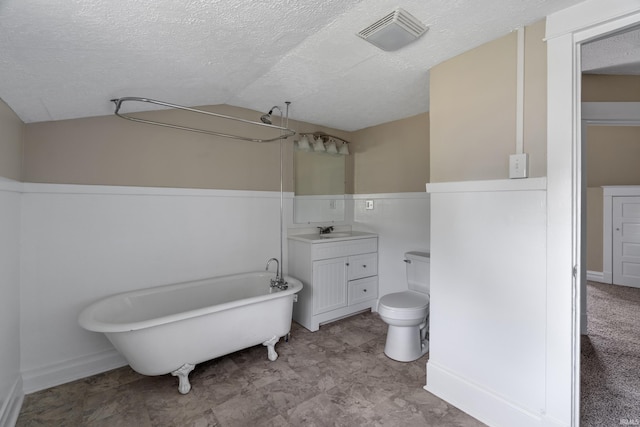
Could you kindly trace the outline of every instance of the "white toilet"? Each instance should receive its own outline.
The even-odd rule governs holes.
[[[387,338],[384,352],[389,358],[403,362],[414,361],[429,351],[429,342],[427,338],[428,329],[429,297],[430,283],[429,279],[430,267],[430,254],[423,252],[406,252],[405,257],[407,282],[409,290],[402,292],[385,295],[379,300],[378,312],[383,321],[389,325],[387,334]]]

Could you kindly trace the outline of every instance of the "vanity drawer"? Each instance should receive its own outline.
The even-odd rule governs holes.
[[[348,280],[352,280],[377,275],[377,253],[369,253],[365,254],[352,256],[348,257]]]
[[[368,300],[377,298],[378,280],[377,276],[369,277],[363,279],[353,280],[348,282],[348,304],[353,305]]]
[[[372,238],[356,239],[331,242],[326,242],[314,243],[312,246],[312,260],[316,260],[332,258],[343,257],[357,254],[368,253],[377,251],[377,237]]]

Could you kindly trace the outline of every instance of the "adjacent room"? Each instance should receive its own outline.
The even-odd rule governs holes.
[[[592,379],[580,382],[580,352],[604,347],[586,334],[588,300],[619,286],[607,284],[607,243],[601,238],[608,186],[639,186],[633,166],[612,174],[607,143],[621,140],[611,162],[637,163],[637,131],[599,123],[582,129],[581,103],[640,103],[637,75],[610,70],[582,76],[580,46],[638,25],[640,10],[635,0],[418,1],[361,0],[299,1],[78,2],[5,0],[0,3],[0,409],[0,426],[325,425],[578,426],[640,422],[640,414],[623,405],[601,409],[584,392],[597,393]],[[607,60],[631,68],[627,50]],[[616,51],[605,47],[593,57]]]
[[[585,208],[586,257],[583,290],[583,310],[581,350],[581,419],[584,425],[605,425],[618,417],[620,423],[636,421],[633,416],[640,398],[635,372],[640,371],[640,348],[637,340],[640,323],[640,278],[638,267],[637,207],[640,201],[640,171],[637,166],[640,154],[640,78],[637,73],[640,56],[637,45],[638,31],[637,26],[584,45],[582,51],[583,152],[585,169],[583,186],[586,193]],[[609,57],[623,56],[627,59],[621,64],[597,53],[604,49],[610,52]]]

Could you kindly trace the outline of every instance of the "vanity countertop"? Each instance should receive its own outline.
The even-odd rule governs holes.
[[[301,241],[311,243],[324,243],[332,241],[339,241],[361,239],[375,237],[377,237],[377,234],[367,232],[351,231],[349,232],[336,232],[325,234],[314,233],[312,234],[288,235],[288,239]]]

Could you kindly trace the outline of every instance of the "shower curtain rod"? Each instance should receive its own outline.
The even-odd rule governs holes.
[[[284,127],[262,123],[225,115],[165,102],[147,98],[135,97],[123,97],[110,100],[115,103],[116,108],[114,114],[121,118],[137,122],[161,126],[176,129],[200,133],[234,139],[256,142],[270,142],[287,138],[296,134],[294,130]],[[120,109],[123,102],[129,101],[149,103],[172,108],[216,117],[240,122],[244,123],[282,131],[283,133],[274,138],[262,139],[222,133],[218,132],[160,122],[132,117],[120,113]]]

